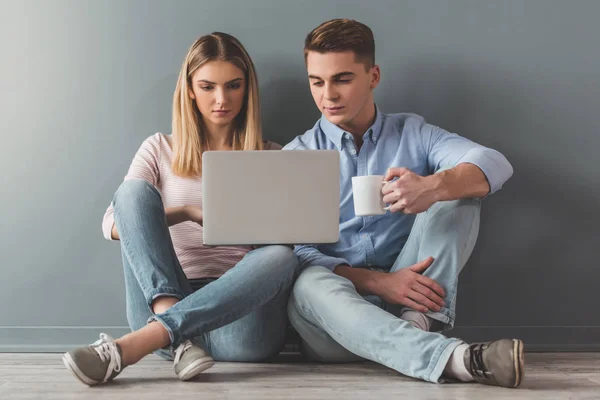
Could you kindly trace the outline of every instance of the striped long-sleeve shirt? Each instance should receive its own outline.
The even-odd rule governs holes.
[[[145,140],[137,152],[124,179],[143,179],[150,183],[160,192],[165,208],[188,205],[202,207],[202,177],[187,178],[179,177],[173,173],[171,167],[173,156],[171,145],[171,135],[157,133]],[[237,264],[252,248],[248,246],[204,246],[202,226],[194,222],[188,221],[169,227],[175,252],[186,275],[190,279],[209,277],[218,277]],[[103,219],[102,228],[105,239],[111,240],[111,232],[114,222],[114,211],[112,203],[106,211]],[[278,150],[280,146],[272,142],[265,142],[265,150]]]

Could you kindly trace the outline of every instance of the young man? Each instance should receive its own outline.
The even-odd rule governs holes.
[[[325,362],[338,362],[367,359],[383,364],[406,375],[432,382],[442,382],[446,380],[471,381],[506,387],[517,387],[523,379],[523,345],[520,340],[508,339],[470,345],[434,332],[454,325],[458,275],[472,252],[479,229],[480,199],[499,190],[512,174],[512,167],[502,154],[425,122],[422,117],[412,114],[384,114],[375,106],[373,92],[380,82],[380,68],[375,64],[373,32],[366,26],[353,20],[337,19],[323,23],[307,35],[304,50],[311,90],[315,103],[323,115],[313,128],[287,145],[284,149],[335,149],[341,153],[340,241],[332,245],[298,246],[296,250],[302,271],[295,284],[288,308],[291,322],[303,339],[303,350],[310,358]],[[390,205],[390,211],[384,215],[361,217],[354,216],[351,176],[384,175],[387,182],[383,187],[384,202]]]

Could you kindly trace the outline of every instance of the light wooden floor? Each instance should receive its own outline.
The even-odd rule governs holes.
[[[84,399],[135,399],[139,400],[199,398],[206,399],[332,399],[336,400],[357,399],[363,400],[412,399],[483,399],[488,400],[515,399],[600,399],[600,353],[526,353],[526,379],[520,389],[507,389],[471,384],[453,384],[437,385],[406,378],[386,368],[370,362],[341,365],[324,365],[304,363],[295,356],[283,356],[274,363],[266,364],[247,364],[219,363],[192,382],[181,382],[176,379],[170,363],[152,355],[135,366],[128,367],[112,384],[90,388],[79,383],[63,366],[59,354],[0,354],[0,399]]]

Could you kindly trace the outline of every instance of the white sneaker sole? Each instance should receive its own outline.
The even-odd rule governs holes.
[[[78,367],[68,352],[62,355],[62,360],[66,368],[73,373],[73,375],[77,378],[83,383],[89,386],[93,386],[98,384],[99,382],[92,379],[86,376]]]
[[[179,372],[177,376],[180,380],[185,381],[189,380],[193,378],[204,371],[212,367],[215,363],[212,357],[207,356],[198,359],[191,363]]]
[[[513,347],[515,379],[513,386],[513,389],[517,387],[522,383],[524,375],[524,354],[523,343],[521,340],[513,339]]]

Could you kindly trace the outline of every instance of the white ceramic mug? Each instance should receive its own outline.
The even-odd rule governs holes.
[[[384,204],[382,190],[384,184],[385,184],[383,175],[370,175],[366,176],[358,176],[352,177],[352,182],[355,216],[368,216],[385,214],[389,208]]]

